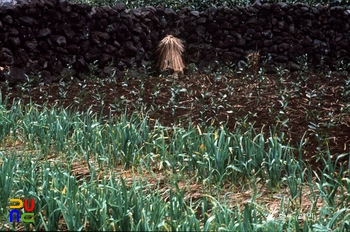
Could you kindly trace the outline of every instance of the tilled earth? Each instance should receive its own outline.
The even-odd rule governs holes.
[[[22,104],[27,104],[31,101],[39,105],[47,104],[51,106],[55,104],[81,111],[86,111],[89,107],[93,111],[107,116],[110,112],[114,115],[148,112],[148,118],[152,126],[157,121],[164,126],[186,126],[190,123],[202,126],[209,125],[219,126],[224,124],[233,133],[239,125],[242,128],[253,125],[257,133],[264,132],[265,136],[276,135],[280,137],[284,133],[284,140],[292,146],[297,146],[301,143],[305,143],[303,147],[303,158],[313,166],[322,168],[317,161],[325,151],[328,146],[333,156],[350,152],[350,79],[346,73],[336,72],[330,73],[299,72],[291,73],[282,70],[279,74],[226,73],[218,72],[207,74],[192,73],[176,77],[165,74],[154,76],[149,76],[127,73],[124,78],[117,79],[113,78],[100,79],[94,78],[83,81],[73,78],[50,84],[36,83],[23,83],[11,87],[1,82],[2,98],[8,97],[9,108],[14,99],[21,99]],[[349,159],[347,155],[339,165],[346,165]]]

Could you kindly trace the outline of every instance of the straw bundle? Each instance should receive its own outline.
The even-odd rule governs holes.
[[[157,48],[157,52],[159,53],[159,57],[157,65],[161,70],[166,70],[164,69],[170,68],[174,70],[174,75],[177,75],[178,72],[183,72],[184,66],[185,68],[182,58],[182,54],[184,51],[184,47],[183,42],[179,39],[171,35],[167,35],[163,40],[161,40]]]
[[[256,52],[251,52],[247,57],[251,65],[251,68],[255,74],[257,74],[259,69],[258,63],[259,61],[260,55],[260,51],[254,51]]]

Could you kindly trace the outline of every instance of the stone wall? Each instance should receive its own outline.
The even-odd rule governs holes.
[[[30,2],[18,1],[16,5],[4,4],[0,7],[0,67],[7,65],[28,72],[40,72],[46,81],[57,79],[69,65],[79,73],[86,71],[89,64],[97,60],[101,73],[111,71],[103,67],[110,65],[120,73],[129,68],[137,68],[149,65],[156,59],[155,49],[159,41],[169,33],[185,41],[186,50],[185,59],[186,63],[195,63],[200,66],[207,65],[215,61],[219,61],[236,63],[245,59],[248,51],[260,50],[261,58],[272,64],[278,62],[297,69],[296,58],[307,53],[310,64],[319,64],[322,60],[327,64],[333,64],[340,60],[349,62],[350,10],[342,7],[308,6],[304,4],[269,3],[231,9],[225,8],[210,8],[202,13],[185,8],[177,13],[170,9],[150,7],[129,10],[119,3],[113,7],[94,7],[55,0],[35,0]]]

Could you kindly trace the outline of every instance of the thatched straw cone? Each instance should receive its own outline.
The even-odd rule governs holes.
[[[256,52],[251,52],[247,57],[251,65],[252,71],[253,69],[254,74],[257,74],[259,69],[258,63],[259,61],[260,55],[260,51],[254,51]]]
[[[157,48],[157,52],[159,53],[159,57],[157,65],[161,70],[166,70],[164,69],[170,68],[174,70],[174,75],[177,75],[178,72],[183,72],[184,66],[185,68],[182,58],[182,54],[184,51],[184,46],[181,40],[171,35],[167,35],[163,40],[161,40]]]

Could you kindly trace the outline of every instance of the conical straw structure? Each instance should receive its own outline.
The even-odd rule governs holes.
[[[181,40],[171,35],[167,35],[163,40],[161,40],[157,48],[157,52],[159,53],[159,57],[157,65],[161,70],[166,70],[164,69],[170,68],[174,70],[175,74],[177,74],[177,72],[183,72],[184,64],[182,58],[182,54],[184,51],[184,46]]]

